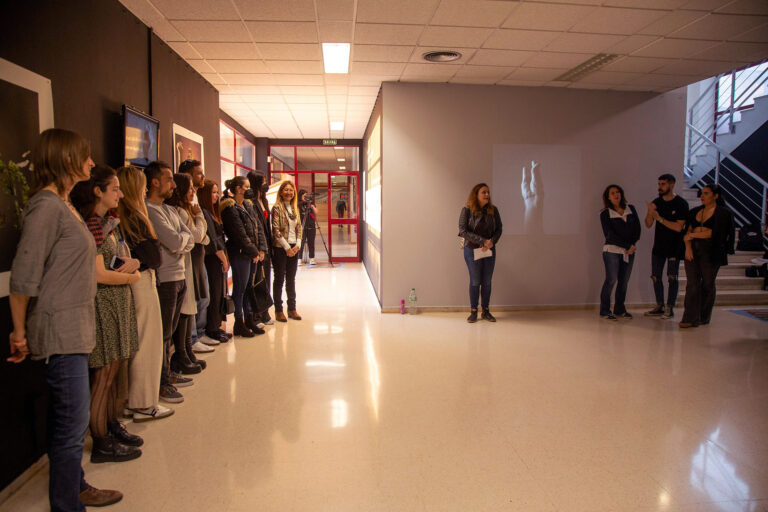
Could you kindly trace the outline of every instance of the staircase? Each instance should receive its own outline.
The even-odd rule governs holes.
[[[715,305],[768,305],[768,292],[763,289],[764,277],[746,277],[745,271],[748,266],[755,265],[750,261],[755,258],[761,258],[764,253],[756,252],[736,251],[735,255],[728,255],[729,265],[720,268],[716,282],[716,300]],[[678,301],[678,308],[684,304],[685,288],[687,281],[685,275],[684,264],[681,264],[679,279],[680,291]]]

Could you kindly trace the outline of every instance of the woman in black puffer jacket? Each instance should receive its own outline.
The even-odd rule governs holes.
[[[248,284],[252,281],[257,262],[263,260],[267,246],[264,234],[259,228],[258,224],[246,210],[244,204],[246,191],[250,189],[250,185],[246,177],[238,176],[225,182],[226,187],[231,195],[220,202],[220,212],[224,230],[227,236],[226,245],[233,276],[233,300],[235,304],[235,319],[234,334],[239,336],[252,337],[256,334],[262,334],[266,332],[256,324],[250,302],[245,296]]]

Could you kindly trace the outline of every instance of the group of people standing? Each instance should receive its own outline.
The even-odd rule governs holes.
[[[303,233],[294,185],[286,180],[279,188],[277,205],[268,206],[264,177],[255,173],[227,180],[225,197],[221,199],[217,182],[206,179],[200,161],[185,160],[175,174],[165,162],[152,162],[143,170],[132,167],[113,168],[92,163],[89,143],[75,132],[52,128],[42,133],[33,151],[32,194],[24,209],[21,237],[11,270],[10,301],[13,325],[9,361],[20,362],[28,356],[45,362],[45,374],[50,390],[50,412],[48,417],[50,474],[49,495],[52,511],[83,511],[85,506],[104,506],[121,500],[120,491],[98,489],[86,483],[81,465],[85,434],[89,428],[93,439],[91,462],[121,462],[139,458],[144,440],[128,431],[118,418],[125,416],[139,422],[169,417],[175,411],[159,402],[179,403],[185,399],[178,389],[195,383],[189,375],[200,374],[208,365],[195,354],[210,352],[236,335],[249,338],[265,332],[266,325],[275,324],[268,311],[274,302],[276,321],[302,320],[296,309],[295,275]],[[235,333],[225,331],[229,302],[234,302]],[[283,313],[282,286],[288,294],[288,317]],[[227,272],[232,269],[233,294],[228,298]],[[275,280],[269,287],[272,266]]]
[[[647,228],[655,227],[651,274],[656,305],[644,315],[672,319],[679,289],[678,278],[680,261],[684,260],[687,280],[683,315],[679,325],[681,329],[709,324],[715,300],[715,281],[720,267],[727,264],[727,255],[733,252],[734,236],[733,214],[725,206],[718,184],[705,185],[700,193],[702,205],[690,210],[687,201],[674,193],[675,177],[669,173],[658,177],[658,197],[649,203],[644,221]],[[604,207],[599,214],[605,240],[602,250],[605,274],[600,296],[600,317],[612,321],[632,318],[625,305],[627,289],[642,229],[639,216],[634,205],[627,203],[623,188],[614,184],[605,188],[602,197]],[[479,301],[482,308],[481,318],[496,322],[489,309],[497,245],[502,233],[502,223],[498,208],[492,204],[488,185],[481,183],[474,186],[459,217],[459,237],[470,278],[469,292],[470,308],[469,323],[477,322]],[[665,299],[663,276],[666,267],[668,289]],[[615,298],[611,309],[611,295]]]

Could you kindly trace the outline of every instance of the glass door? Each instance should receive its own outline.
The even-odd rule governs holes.
[[[331,243],[332,250],[331,252],[333,261],[359,261],[358,226],[359,195],[358,186],[358,174],[353,172],[330,172],[329,198]]]

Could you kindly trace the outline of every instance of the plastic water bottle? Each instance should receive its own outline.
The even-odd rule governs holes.
[[[408,307],[408,311],[410,315],[415,315],[417,312],[417,297],[416,293],[415,288],[412,288],[408,298],[409,303]]]
[[[119,238],[117,246],[117,255],[120,259],[125,260],[131,257],[130,254],[130,250],[127,244],[123,238]]]
[[[401,299],[400,304],[400,311],[401,315],[404,315],[406,311],[405,304],[405,300],[403,299]]]

